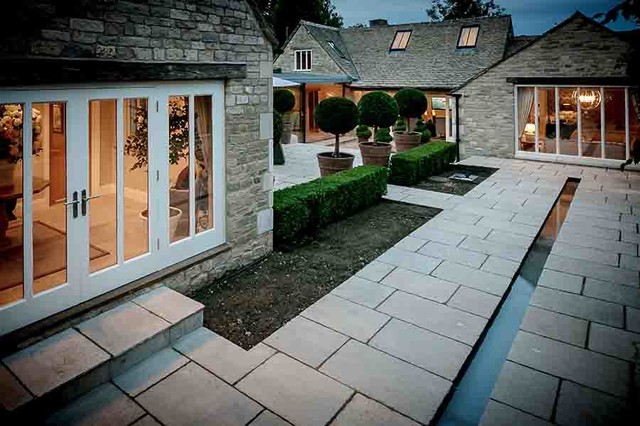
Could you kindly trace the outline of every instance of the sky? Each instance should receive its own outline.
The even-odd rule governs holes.
[[[599,12],[605,12],[621,0],[495,0],[512,17],[515,35],[532,35],[541,34],[567,18],[577,10],[590,17]],[[359,23],[368,24],[370,19],[385,18],[392,24],[427,21],[426,10],[431,4],[431,0],[395,0],[391,1],[377,0],[331,0],[343,18],[345,27]],[[637,28],[633,22],[624,21],[619,18],[617,22],[608,26],[615,30],[625,30]]]

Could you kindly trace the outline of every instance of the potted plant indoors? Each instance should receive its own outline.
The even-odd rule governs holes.
[[[282,114],[283,124],[282,138],[279,142],[283,144],[288,144],[290,143],[293,126],[291,119],[291,112],[295,105],[295,96],[289,89],[276,89],[273,94],[274,96],[274,110]]]
[[[410,120],[421,116],[427,110],[427,99],[422,91],[409,88],[398,91],[395,96],[399,109],[400,116],[404,118],[406,122],[406,131],[402,132],[396,132],[395,135],[396,148],[398,152],[406,151],[420,145],[421,141],[421,133],[410,131]]]
[[[372,136],[372,132],[368,126],[364,124],[361,124],[356,127],[356,136],[358,137],[358,141],[359,143],[368,142],[371,136]]]
[[[349,99],[338,97],[331,97],[320,102],[316,109],[315,116],[316,122],[321,130],[335,135],[334,152],[324,152],[317,155],[321,176],[326,176],[343,170],[347,170],[353,168],[354,154],[340,153],[340,136],[347,133],[355,128],[357,124],[358,114],[358,109],[355,103]]]
[[[364,164],[373,165],[387,166],[391,150],[390,142],[382,142],[377,136],[379,128],[387,128],[393,124],[398,115],[398,106],[395,100],[385,92],[375,91],[367,94],[362,97],[358,104],[359,119],[360,123],[373,127],[374,131],[374,142],[361,142],[359,145]]]
[[[23,106],[15,104],[5,104],[0,106],[0,187],[13,185],[14,181],[14,175],[16,166],[23,158]],[[42,115],[39,110],[32,108],[31,116],[32,118],[32,155],[38,156],[42,149]]]
[[[277,111],[273,111],[273,136],[274,158],[274,165],[284,165],[285,161],[283,149],[280,141],[282,137],[283,129],[283,120],[282,115]]]

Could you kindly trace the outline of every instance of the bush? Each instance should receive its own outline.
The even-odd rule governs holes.
[[[273,111],[273,134],[274,142],[279,143],[280,143],[282,137],[283,129],[283,118],[281,113],[277,111]]]
[[[315,113],[315,120],[319,128],[323,131],[335,135],[334,156],[339,158],[339,136],[352,130],[356,127],[358,118],[358,110],[356,104],[352,101],[348,99],[339,97],[332,97],[324,100],[318,104]]]
[[[376,130],[382,127],[389,127],[393,124],[399,113],[397,102],[391,96],[384,92],[379,91],[376,91],[365,94],[358,103],[359,119],[359,123],[372,127]]]
[[[389,179],[390,183],[408,186],[413,185],[428,178],[430,176],[445,170],[449,163],[454,162],[456,157],[456,148],[455,144],[444,142],[432,142],[395,155],[391,159],[391,163],[389,171]]]
[[[389,143],[393,141],[393,137],[391,136],[390,131],[388,128],[379,128],[377,132],[375,138],[376,142],[383,143]]]
[[[421,135],[421,143],[425,144],[429,142],[433,133],[429,127],[429,126],[428,122],[432,124],[431,120],[429,120],[426,125],[421,117],[417,122],[414,131],[420,133]]]
[[[405,118],[408,129],[410,119],[420,117],[426,110],[428,106],[428,102],[426,97],[421,90],[408,88],[398,91],[394,97],[399,107],[399,115]]]
[[[275,89],[273,95],[274,97],[273,102],[274,106],[274,110],[282,114],[284,114],[290,111],[294,108],[295,104],[295,96],[290,90],[286,89]]]
[[[399,117],[398,117],[396,122],[394,124],[394,131],[397,132],[406,132],[407,128],[406,124],[403,118]]]
[[[356,129],[356,133],[357,137],[362,138],[367,138],[367,139],[371,137],[372,133],[368,126],[364,124],[359,124]]]
[[[386,192],[387,182],[387,168],[378,166],[363,166],[341,172],[309,182],[280,190],[274,193],[274,238],[276,242],[286,241],[316,230],[330,223],[357,212],[378,202]]]

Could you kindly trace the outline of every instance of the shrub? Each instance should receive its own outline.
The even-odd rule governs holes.
[[[377,133],[378,128],[386,128],[392,125],[398,115],[398,106],[396,102],[391,96],[384,92],[376,91],[365,94],[358,103],[359,119],[359,123],[374,127],[374,133]]]
[[[367,125],[363,124],[361,124],[357,126],[356,131],[356,135],[360,138],[367,138],[367,139],[371,137],[372,133],[370,129]]]
[[[280,144],[283,132],[283,119],[282,115],[277,111],[273,111],[273,128],[274,160],[274,165],[281,165],[285,164],[284,153],[281,144]]]
[[[456,148],[455,144],[444,142],[433,142],[428,144],[419,146],[408,151],[396,154],[391,159],[391,163],[389,171],[389,179],[390,183],[401,185],[413,185],[427,178],[432,175],[443,171],[451,162],[455,161],[456,153]]]
[[[385,143],[389,143],[393,141],[393,137],[391,136],[390,131],[388,128],[379,128],[375,136],[376,142]]]
[[[417,122],[414,131],[420,133],[421,135],[421,143],[425,144],[429,142],[433,133],[431,131],[428,123],[432,123],[430,119],[426,125],[421,117]]]
[[[309,182],[280,190],[274,193],[274,238],[276,242],[286,241],[318,229],[330,223],[345,217],[374,204],[379,201],[386,192],[387,182],[387,168],[378,166],[362,166],[353,169],[341,172]]]
[[[428,102],[426,97],[423,92],[417,89],[408,88],[398,91],[394,97],[399,107],[399,115],[405,118],[407,127],[409,130],[409,122],[411,118],[418,118],[425,112],[428,106]]]
[[[294,108],[295,104],[295,96],[290,90],[286,89],[275,89],[273,95],[274,97],[273,102],[274,106],[274,110],[280,112],[278,113],[284,114],[290,111]]]
[[[399,117],[398,117],[396,122],[394,124],[394,131],[397,132],[406,132],[407,128],[406,124],[403,118]]]
[[[348,99],[339,97],[333,97],[326,99],[319,103],[315,112],[315,119],[317,124],[322,131],[335,135],[335,141],[334,156],[339,158],[339,136],[352,130],[356,127],[358,118],[358,110],[356,104],[352,101]]]

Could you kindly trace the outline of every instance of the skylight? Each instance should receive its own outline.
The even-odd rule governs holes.
[[[329,45],[335,52],[337,54],[342,58],[345,58],[345,56],[343,52],[336,46],[334,42],[329,40],[327,42]]]
[[[396,32],[393,42],[391,46],[390,51],[402,51],[406,49],[408,45],[411,34],[411,30],[401,30]]]
[[[469,48],[476,47],[479,29],[479,26],[471,26],[469,27],[465,27],[461,28],[457,46],[459,48]]]

